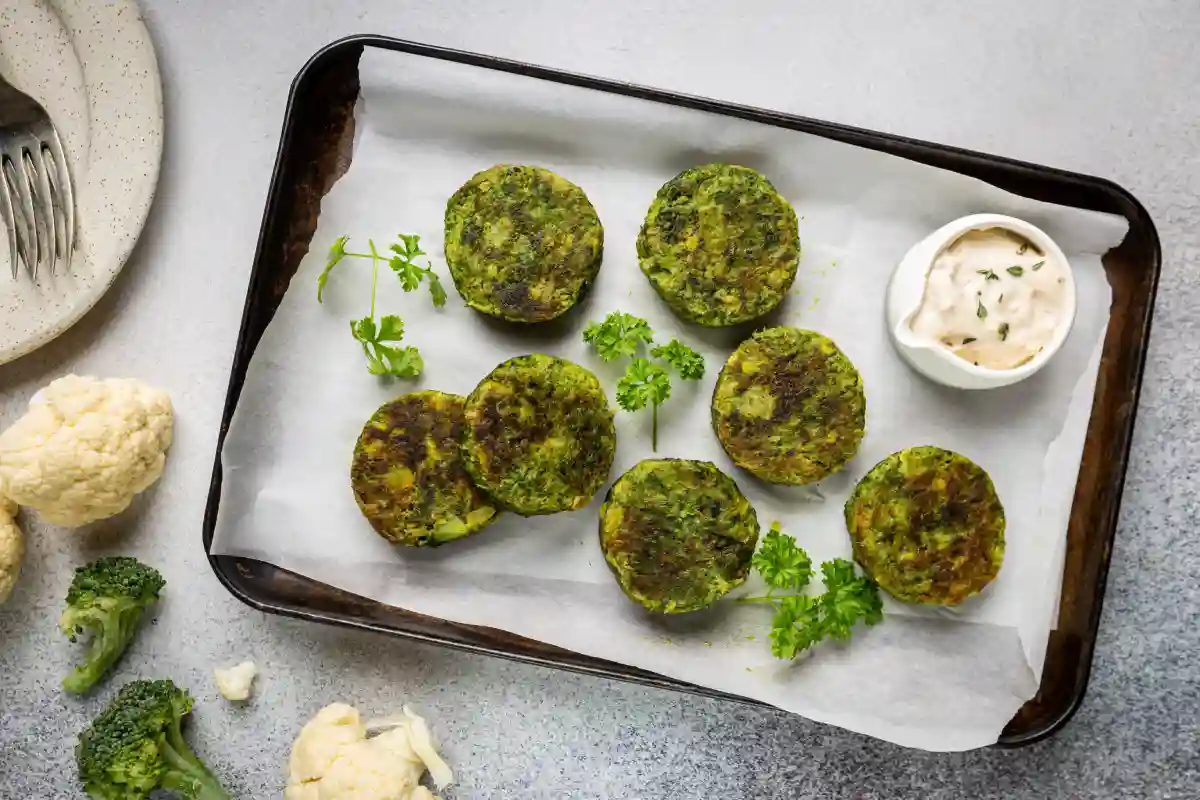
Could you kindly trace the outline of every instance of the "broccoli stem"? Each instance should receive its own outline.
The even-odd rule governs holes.
[[[167,767],[162,779],[162,787],[178,793],[186,800],[231,800],[229,795],[185,742],[182,736],[179,717],[176,717],[159,741],[159,752]]]
[[[110,612],[89,614],[75,621],[92,632],[92,639],[83,663],[76,667],[63,681],[63,689],[74,694],[83,694],[90,690],[122,656],[132,639],[141,616],[141,606],[114,610]]]

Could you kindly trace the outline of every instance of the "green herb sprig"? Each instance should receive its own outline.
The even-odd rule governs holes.
[[[368,316],[350,322],[351,336],[360,343],[367,360],[368,372],[373,375],[412,378],[418,377],[423,372],[423,359],[415,346],[398,346],[404,335],[404,322],[398,315],[385,315],[376,320],[376,300],[379,266],[382,261],[396,274],[405,292],[412,292],[423,282],[427,282],[434,307],[442,307],[446,304],[447,295],[430,262],[423,266],[415,262],[417,258],[426,254],[420,247],[420,236],[399,234],[397,242],[389,246],[390,256],[379,252],[373,240],[368,239],[369,253],[350,252],[346,248],[349,236],[338,237],[329,250],[325,266],[318,278],[318,303],[323,302],[323,293],[333,269],[346,258],[371,259],[372,274],[370,312]]]
[[[602,322],[588,323],[582,337],[603,360],[612,362],[627,356],[631,360],[617,385],[617,403],[624,411],[633,412],[650,406],[652,410],[652,450],[657,451],[657,409],[671,396],[671,379],[668,370],[650,359],[657,359],[676,371],[683,380],[697,380],[704,376],[705,366],[702,356],[690,347],[675,339],[664,345],[654,345],[652,331],[647,321],[629,314],[617,311],[609,313]],[[649,358],[637,354],[650,345]]]
[[[868,578],[858,575],[852,562],[839,558],[821,563],[824,592],[818,596],[801,594],[809,585],[814,575],[811,559],[793,538],[783,533],[776,521],[753,557],[752,564],[769,587],[766,595],[739,599],[744,603],[768,603],[775,609],[771,633],[772,653],[776,658],[790,660],[827,638],[838,640],[849,639],[858,620],[872,626],[882,621],[882,601],[876,584]]]
[[[419,248],[420,235],[397,234],[401,242],[392,244],[389,249],[394,255],[388,259],[388,265],[399,278],[404,291],[410,292],[416,289],[423,281],[427,281],[433,305],[440,308],[446,304],[447,295],[439,278],[433,270],[431,262],[427,261],[424,267],[416,263],[414,259],[428,254]]]
[[[623,312],[611,312],[602,323],[591,322],[587,325],[583,334],[584,341],[592,346],[603,360],[611,362],[623,357],[631,357],[637,354],[641,345],[651,343],[653,339],[652,332],[646,320],[634,316]]]

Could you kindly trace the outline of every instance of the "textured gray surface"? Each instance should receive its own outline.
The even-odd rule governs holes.
[[[89,554],[119,548],[162,565],[171,583],[157,622],[140,637],[118,676],[171,675],[199,695],[192,740],[241,798],[281,797],[286,749],[305,717],[335,698],[381,713],[408,701],[431,717],[462,782],[451,797],[977,798],[1192,798],[1200,781],[1200,608],[1197,479],[1200,472],[1200,354],[1200,124],[1199,5],[1189,0],[1079,3],[1063,0],[766,3],[695,0],[520,3],[249,0],[201,3],[154,0],[145,5],[166,80],[167,144],[160,195],[135,259],[110,295],[67,337],[0,372],[0,425],[12,420],[38,386],[67,370],[143,377],[171,390],[178,412],[177,444],[163,482],[135,512],[91,538],[32,529],[25,577],[0,616],[0,797],[77,797],[69,761],[72,738],[100,702],[66,700],[56,686],[73,652],[52,626],[73,565]],[[734,100],[980,149],[1110,177],[1130,188],[1148,206],[1163,239],[1165,264],[1127,488],[1089,694],[1076,719],[1055,738],[1025,750],[922,755],[784,715],[261,616],[243,607],[220,587],[202,558],[200,524],[221,402],[289,82],[310,53],[332,38],[355,32],[387,33]],[[222,704],[210,683],[211,666],[253,656],[265,671],[257,701],[244,711]]]

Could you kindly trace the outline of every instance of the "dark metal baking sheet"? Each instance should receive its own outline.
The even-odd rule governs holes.
[[[1045,738],[1064,726],[1081,703],[1087,686],[1127,463],[1161,261],[1159,238],[1147,211],[1127,190],[1103,179],[903,137],[581,75],[481,55],[378,36],[362,35],[340,40],[321,50],[306,64],[293,83],[249,286],[223,415],[203,529],[205,552],[210,549],[221,492],[221,450],[252,354],[309,246],[324,195],[349,162],[358,87],[357,63],[364,47],[379,47],[574,86],[719,114],[829,138],[972,176],[1016,194],[1048,202],[1120,215],[1130,223],[1124,242],[1102,259],[1112,290],[1112,309],[1071,517],[1058,625],[1050,637],[1040,690],[1011,721],[999,739],[1000,746],[1020,746]],[[238,598],[256,609],[309,620],[362,628],[508,658],[744,702],[753,702],[616,663],[592,658],[493,629],[462,625],[413,613],[345,592],[263,562],[238,557],[208,556],[217,578]]]

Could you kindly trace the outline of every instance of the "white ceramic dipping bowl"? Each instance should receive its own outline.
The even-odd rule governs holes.
[[[890,338],[903,359],[921,374],[938,383],[954,388],[975,390],[1002,387],[1024,380],[1037,372],[1054,357],[1068,337],[1076,317],[1076,289],[1070,265],[1061,249],[1044,231],[1018,218],[996,214],[978,214],[959,218],[941,227],[911,248],[893,271],[887,287],[886,306],[886,321]],[[1029,241],[1050,259],[1054,259],[1062,265],[1067,282],[1067,308],[1060,325],[1047,345],[1029,361],[1012,369],[994,369],[977,366],[961,358],[939,344],[922,339],[911,330],[910,319],[921,306],[927,276],[934,260],[942,251],[967,232],[988,228],[1006,229]]]

